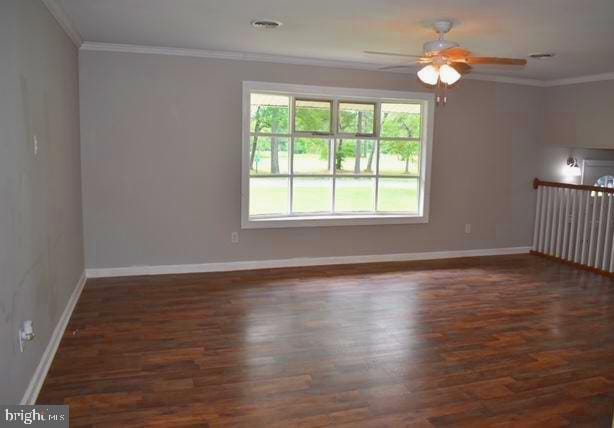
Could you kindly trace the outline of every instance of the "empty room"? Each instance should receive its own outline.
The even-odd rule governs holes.
[[[613,0],[328,0],[0,0],[0,426],[140,427],[614,427],[614,16]]]

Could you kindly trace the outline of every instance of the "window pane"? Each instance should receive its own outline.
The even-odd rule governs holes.
[[[381,108],[381,128],[380,135],[383,137],[408,138],[420,138],[421,134],[421,104],[410,104],[382,103]]]
[[[251,99],[250,116],[251,120],[250,128],[251,132],[260,133],[258,132],[269,133],[280,133],[285,134],[289,133],[289,97],[287,96],[264,94],[251,94]]]
[[[331,212],[332,208],[332,178],[319,177],[317,178],[294,178],[293,183],[293,212],[298,213]]]
[[[276,137],[253,136],[250,148],[250,174],[287,174],[289,169],[288,145],[288,138]]]
[[[380,141],[380,147],[379,170],[379,175],[410,175],[415,176],[419,175],[420,163],[420,143],[411,141]]]
[[[373,174],[376,168],[375,149],[376,145],[374,141],[369,140],[341,139],[336,141],[335,165],[337,174]]]
[[[345,177],[336,179],[335,196],[335,212],[355,212],[374,211],[375,189],[375,179],[371,178]]]
[[[330,174],[332,170],[331,166],[332,162],[330,154],[330,140],[318,138],[298,138],[294,140],[294,147],[293,170],[295,174]]]
[[[281,178],[261,177],[251,177],[250,180],[249,216],[267,214],[288,214],[289,196],[289,179],[286,177]]]
[[[322,132],[331,133],[331,102],[327,101],[299,100],[295,99],[295,130],[301,132]]]
[[[378,188],[378,202],[377,210],[383,212],[404,212],[417,213],[418,209],[418,179],[406,178],[380,178]]]
[[[357,133],[374,135],[375,104],[351,103],[339,103],[339,131],[345,133]]]

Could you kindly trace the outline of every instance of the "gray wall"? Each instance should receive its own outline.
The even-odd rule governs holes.
[[[78,92],[78,51],[39,0],[3,0],[0,6],[0,151],[0,403],[16,403],[20,401],[70,296],[84,269],[82,235]],[[17,332],[21,322],[27,319],[33,319],[37,338],[27,345],[23,355],[19,350]],[[36,134],[39,144],[38,155],[34,156],[33,141]]]
[[[541,153],[542,163],[540,178],[548,180],[568,182],[579,184],[582,179],[564,176],[563,169],[567,158],[571,155],[577,159],[580,164],[585,159],[595,159],[614,160],[614,80],[604,81],[551,87],[544,89],[544,104],[545,110],[544,133],[544,142]]]
[[[545,144],[567,147],[580,147],[598,149],[614,149],[614,80],[552,87],[545,89],[546,114],[545,123]]]
[[[80,56],[83,190],[86,264],[89,268],[196,263],[285,258],[397,253],[421,251],[492,248],[530,245],[535,194],[530,185],[541,165],[537,155],[542,138],[543,88],[467,80],[451,93],[449,105],[436,111],[432,172],[431,219],[428,225],[397,225],[250,230],[240,230],[241,125],[241,81],[248,80],[395,90],[424,90],[411,75],[344,70],[316,67],[151,55],[83,51]],[[230,244],[231,231],[240,231],[240,244]],[[465,222],[474,225],[472,234],[464,234]]]

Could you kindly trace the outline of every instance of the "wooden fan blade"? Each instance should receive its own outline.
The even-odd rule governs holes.
[[[465,74],[471,71],[472,67],[466,63],[464,62],[451,62],[450,65],[460,73]]]
[[[416,58],[420,58],[424,55],[417,55],[398,53],[387,52],[373,51],[363,51],[364,53],[374,55],[394,56],[401,57]]]
[[[503,58],[493,57],[474,57],[468,56],[465,61],[467,64],[484,65],[490,64],[493,65],[508,65],[523,66],[528,62],[524,59]]]
[[[446,49],[438,53],[441,55],[450,58],[450,59],[463,58],[469,57],[471,54],[471,52],[465,49],[457,47],[453,47],[453,48]]]

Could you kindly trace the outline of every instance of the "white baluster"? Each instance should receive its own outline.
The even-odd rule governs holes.
[[[538,188],[541,192],[541,207],[540,209],[541,213],[539,221],[539,228],[538,251],[542,254],[544,251],[545,227],[546,218],[547,204],[548,188],[541,186]]]
[[[557,224],[559,209],[558,210],[559,198],[559,188],[554,188],[553,191],[553,200],[552,215],[551,236],[550,247],[548,251],[549,254],[554,256],[556,250],[557,228]]]
[[[565,212],[565,189],[559,189],[559,210],[557,219],[556,239],[556,243],[555,254],[557,257],[561,257],[561,245],[563,242],[563,229],[565,222],[563,216]]]
[[[590,235],[588,255],[587,259],[585,264],[591,266],[591,258],[593,254],[595,238],[596,226],[595,228],[596,223],[597,203],[597,199],[598,197],[596,193],[594,197],[590,196],[592,208],[590,228]]]
[[[579,263],[585,263],[586,251],[587,243],[588,225],[590,202],[591,197],[590,196],[590,191],[587,191],[585,203],[584,218],[584,222],[582,238],[582,246],[581,257]]]
[[[545,232],[546,238],[544,241],[544,249],[543,254],[547,254],[550,247],[550,226],[552,215],[552,194],[554,193],[554,189],[551,187],[546,187],[547,192],[548,196],[548,204],[546,210],[546,228]]]
[[[539,222],[541,218],[541,202],[542,196],[543,190],[542,192],[543,187],[538,187],[537,192],[536,212],[535,219],[534,232],[533,243],[532,247],[533,251],[538,251],[538,247],[539,227],[540,227]]]
[[[603,253],[602,244],[604,215],[605,201],[606,193],[601,193],[599,197],[600,201],[599,218],[599,223],[597,235],[597,242],[595,250],[594,260],[593,267],[597,268],[599,265],[600,257],[603,256],[599,253]]]
[[[557,238],[556,242],[555,253],[556,257],[560,257],[563,237],[564,217],[563,219],[564,214],[565,196],[565,189],[561,188],[558,193],[559,193],[559,200],[557,222]]]
[[[578,191],[577,201],[578,205],[578,211],[576,225],[576,235],[574,249],[574,255],[573,260],[575,263],[579,263],[580,257],[580,251],[582,240],[581,234],[582,230],[583,218],[583,204],[585,192],[581,191]]]
[[[555,243],[554,254],[556,257],[560,257],[560,248],[562,240],[563,210],[564,212],[564,189],[559,188],[557,193],[558,197],[557,214],[556,241]]]
[[[602,260],[602,265],[601,269],[605,271],[608,269],[607,263],[608,259],[607,258],[612,251],[612,246],[607,244],[610,242],[609,236],[610,238],[612,203],[612,194],[607,193],[607,198],[608,201],[607,206],[607,214],[605,219],[606,223],[606,229],[604,239],[604,248]]]
[[[571,197],[571,215],[569,231],[569,238],[567,252],[566,260],[573,260],[575,247],[574,244],[574,237],[576,218],[576,213],[577,197],[578,193],[576,189],[570,189]]]
[[[566,259],[567,249],[568,231],[569,209],[570,199],[570,195],[571,189],[564,189],[564,198],[565,204],[563,222],[563,234],[562,245],[560,253],[560,257],[563,259]]]

